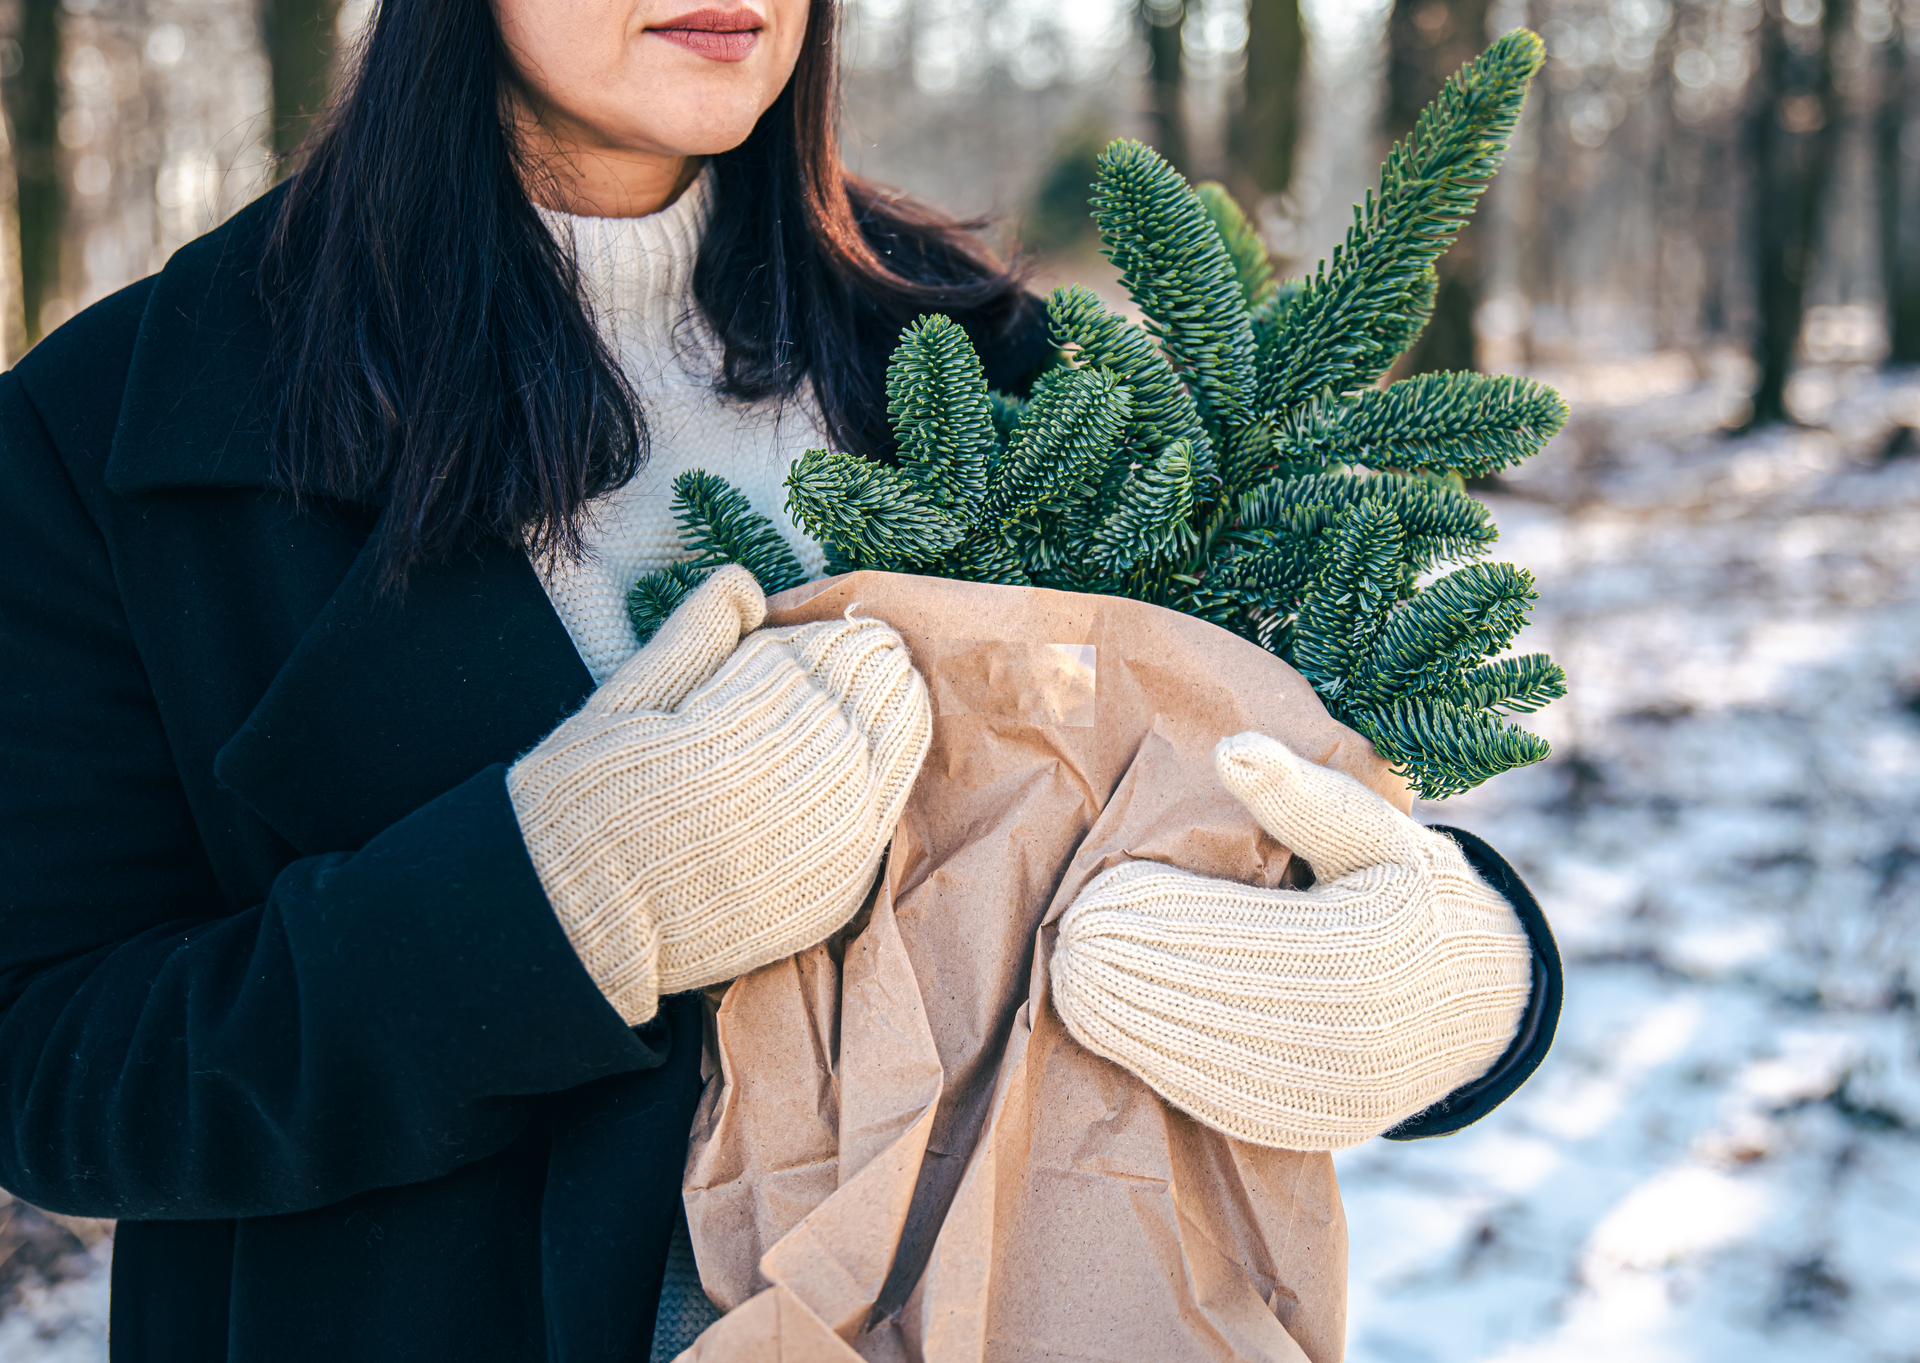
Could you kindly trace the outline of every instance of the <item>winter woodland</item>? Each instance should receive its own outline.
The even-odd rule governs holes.
[[[1566,393],[1574,419],[1542,456],[1481,489],[1504,532],[1497,553],[1533,570],[1542,596],[1518,650],[1548,650],[1568,671],[1571,695],[1525,721],[1554,744],[1554,758],[1419,813],[1478,831],[1523,869],[1553,919],[1567,963],[1566,1009],[1555,1051],[1537,1078],[1488,1122],[1447,1141],[1365,1145],[1338,1158],[1353,1238],[1349,1357],[1360,1363],[1476,1363],[1480,1360],[1920,1360],[1920,596],[1920,0],[848,0],[845,149],[860,172],[994,222],[1001,243],[1026,251],[1038,285],[1077,280],[1124,304],[1084,216],[1093,151],[1117,134],[1148,140],[1192,178],[1220,178],[1249,206],[1284,272],[1305,271],[1338,240],[1384,149],[1452,67],[1521,23],[1544,35],[1550,56],[1487,209],[1442,266],[1441,307],[1411,366],[1533,373]],[[88,304],[151,271],[281,175],[373,0],[0,0],[0,364]],[[0,1359],[102,1360],[111,1225],[43,1214],[0,1194]]]

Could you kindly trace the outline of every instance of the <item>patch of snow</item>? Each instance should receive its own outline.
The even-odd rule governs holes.
[[[1573,694],[1526,722],[1556,745],[1551,761],[1420,812],[1479,832],[1523,870],[1548,912],[1567,963],[1566,1005],[1555,1048],[1539,1075],[1490,1118],[1453,1138],[1403,1145],[1380,1141],[1337,1156],[1352,1234],[1349,1357],[1355,1363],[1580,1363],[1628,1359],[1914,1363],[1920,1351],[1920,1031],[1914,1001],[1920,965],[1920,458],[1880,459],[1890,427],[1920,415],[1920,375],[1840,371],[1802,387],[1823,426],[1728,437],[1716,430],[1738,397],[1722,382],[1683,387],[1652,366],[1637,399],[1622,390],[1631,372],[1600,376],[1607,403],[1581,411],[1557,443],[1492,498],[1504,556],[1533,569],[1543,597],[1519,650],[1548,649],[1567,667]]]

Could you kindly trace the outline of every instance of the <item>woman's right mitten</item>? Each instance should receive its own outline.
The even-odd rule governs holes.
[[[719,569],[585,705],[508,771],[508,788],[530,857],[568,937],[603,993],[630,1025],[652,1016],[659,996],[718,983],[822,941],[845,923],[861,906],[931,739],[931,705],[902,638],[883,622],[855,618],[749,633],[764,617],[764,598],[744,568]]]

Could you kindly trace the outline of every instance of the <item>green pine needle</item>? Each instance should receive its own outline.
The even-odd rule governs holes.
[[[639,644],[645,646],[673,612],[710,574],[713,569],[688,562],[675,562],[664,568],[642,576],[627,593],[626,604]]]
[[[1034,579],[1003,537],[992,533],[978,533],[964,542],[931,570],[937,575],[961,580],[1016,585],[1031,585]]]
[[[1058,355],[1027,401],[990,392],[965,331],[946,318],[926,317],[905,330],[888,371],[888,412],[899,447],[898,464],[811,450],[788,476],[788,507],[837,573],[864,568],[1117,594],[1186,612],[1226,628],[1293,662],[1336,717],[1354,725],[1427,798],[1443,798],[1547,754],[1546,743],[1500,718],[1533,710],[1566,693],[1565,673],[1543,654],[1499,658],[1523,625],[1535,593],[1531,577],[1513,565],[1477,563],[1496,535],[1486,508],[1465,493],[1465,479],[1507,468],[1537,452],[1567,419],[1559,395],[1526,379],[1431,374],[1376,390],[1371,384],[1417,337],[1435,305],[1437,261],[1468,217],[1499,159],[1541,55],[1539,40],[1523,31],[1501,39],[1453,78],[1390,157],[1345,242],[1310,278],[1275,284],[1266,252],[1242,211],[1217,184],[1192,188],[1140,143],[1116,142],[1101,156],[1094,203],[1104,247],[1144,316],[1138,325],[1113,314],[1086,288],[1057,289],[1047,304]],[[700,557],[643,578],[630,597],[636,627],[649,635],[716,562],[745,561],[772,591],[799,573],[780,535],[732,488],[701,473],[675,481],[685,541]],[[1450,561],[1467,564],[1421,587],[1423,575]]]
[[[887,374],[888,414],[899,445],[900,466],[935,493],[937,502],[946,507],[967,507],[985,492],[989,461],[999,443],[981,363],[965,331],[948,317],[932,314],[909,325],[893,353]]]
[[[1128,442],[1151,454],[1179,442],[1186,441],[1201,467],[1211,462],[1211,447],[1195,403],[1161,350],[1142,329],[1112,314],[1092,291],[1078,284],[1057,289],[1048,297],[1047,307],[1056,343],[1077,349],[1082,364],[1106,369],[1129,390],[1133,410],[1126,435]]]
[[[1290,279],[1278,283],[1252,310],[1251,318],[1256,348],[1256,374],[1269,373],[1277,362],[1275,348],[1280,332],[1293,308],[1306,293],[1307,280]]]
[[[1411,341],[1433,305],[1432,267],[1464,224],[1497,166],[1519,115],[1529,82],[1545,57],[1541,39],[1527,30],[1514,30],[1453,76],[1419,119],[1411,136],[1391,149],[1377,195],[1369,195],[1345,241],[1311,279],[1303,297],[1291,308],[1272,348],[1273,366],[1262,375],[1259,410],[1282,413],[1326,388],[1345,393],[1373,381]]]
[[[1545,740],[1488,714],[1470,712],[1437,700],[1412,698],[1397,701],[1384,708],[1351,716],[1349,722],[1372,741],[1422,798],[1440,800],[1463,792],[1507,770],[1544,760],[1552,751]]]
[[[966,527],[936,504],[933,492],[904,473],[848,454],[809,449],[795,465],[786,481],[789,513],[820,543],[830,546],[844,565],[906,572],[935,562],[962,541]]]
[[[1101,153],[1093,201],[1104,252],[1120,270],[1122,282],[1148,319],[1150,331],[1162,339],[1170,359],[1189,384],[1203,411],[1221,425],[1240,419],[1253,388],[1253,334],[1232,260],[1200,201],[1166,160],[1139,142],[1121,140]]]
[[[1337,716],[1346,711],[1356,674],[1398,596],[1403,577],[1400,560],[1401,536],[1397,516],[1381,502],[1363,502],[1342,511],[1321,553],[1316,582],[1306,593],[1291,632],[1293,666],[1306,676]]]
[[[1324,396],[1297,408],[1283,428],[1281,439],[1287,461],[1294,464],[1362,463],[1377,468],[1434,468],[1479,477],[1530,459],[1564,426],[1568,413],[1564,400],[1551,388],[1522,377],[1455,373],[1430,373],[1344,398]]]
[[[1210,562],[1206,584],[1213,593],[1228,597],[1264,612],[1290,612],[1313,579],[1316,560],[1313,541],[1290,535],[1254,536],[1228,546]]]
[[[1170,446],[1136,468],[1120,490],[1115,508],[1093,532],[1089,557],[1102,573],[1122,576],[1154,561],[1178,559],[1192,545],[1194,537],[1189,524],[1195,498],[1193,465],[1186,441]]]
[[[1497,659],[1469,670],[1448,684],[1446,698],[1466,708],[1478,710],[1503,710],[1509,713],[1530,713],[1567,694],[1567,681],[1563,669],[1544,654],[1535,653],[1516,657]]]
[[[1486,506],[1464,493],[1400,474],[1384,473],[1375,475],[1321,474],[1273,480],[1244,495],[1237,504],[1236,524],[1243,528],[1271,530],[1310,540],[1330,530],[1343,510],[1363,502],[1377,502],[1392,509],[1402,532],[1409,574],[1421,573],[1438,563],[1477,557],[1498,537]]]
[[[694,565],[705,569],[733,562],[749,568],[767,595],[804,583],[807,575],[788,544],[771,522],[754,511],[744,495],[724,480],[696,469],[678,474],[673,483],[673,512],[680,526],[682,544],[696,554]]]
[[[1048,374],[1037,386],[1026,414],[996,472],[996,481],[980,505],[979,523],[1003,530],[1062,506],[1105,467],[1131,412],[1130,394],[1103,370],[1056,370]]]
[[[1224,185],[1210,181],[1193,186],[1194,192],[1219,235],[1234,266],[1235,276],[1245,302],[1252,308],[1257,308],[1275,288],[1274,272],[1268,253],[1259,235]]]
[[[1537,592],[1530,574],[1514,565],[1474,563],[1445,574],[1395,609],[1368,655],[1357,660],[1355,688],[1369,706],[1382,705],[1392,698],[1445,693],[1461,671],[1506,648],[1522,627]]]

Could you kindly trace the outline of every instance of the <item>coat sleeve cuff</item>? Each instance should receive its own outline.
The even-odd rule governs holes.
[[[307,975],[322,988],[334,981],[385,1016],[372,1030],[397,1029],[387,1042],[446,1066],[439,1083],[478,1095],[505,1096],[555,1092],[611,1074],[655,1067],[666,1057],[647,1032],[631,1030],[589,977],[553,911],[523,843],[500,765],[493,765],[429,803],[323,874],[334,882],[286,915]]]
[[[1447,835],[1459,846],[1473,869],[1514,907],[1532,945],[1532,987],[1527,1008],[1512,1043],[1484,1076],[1458,1088],[1437,1103],[1383,1134],[1389,1140],[1414,1140],[1450,1134],[1480,1120],[1512,1095],[1537,1070],[1552,1044],[1562,1004],[1563,974],[1557,946],[1539,903],[1512,867],[1481,838],[1454,827],[1434,825],[1431,830]]]

